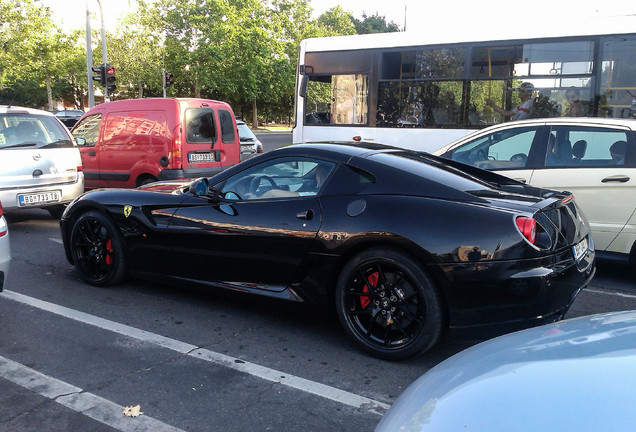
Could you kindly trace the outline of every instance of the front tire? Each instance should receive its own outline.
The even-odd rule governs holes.
[[[112,285],[120,282],[126,277],[126,268],[122,237],[114,223],[105,215],[97,211],[89,211],[78,218],[73,225],[70,237],[70,250],[73,262],[83,279],[92,285],[103,286]]]
[[[419,263],[403,252],[389,248],[373,248],[358,254],[345,265],[337,281],[336,294],[336,306],[339,319],[346,332],[362,349],[377,357],[389,360],[401,360],[421,354],[433,346],[440,338],[445,322],[441,298],[439,293]]]

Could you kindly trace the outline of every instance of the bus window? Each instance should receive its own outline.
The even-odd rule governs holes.
[[[601,45],[601,82],[599,116],[603,117],[624,118],[636,118],[636,67],[636,36],[625,36],[617,37],[603,37]]]
[[[378,98],[377,123],[378,127],[458,127],[461,123],[462,82],[457,81],[413,82],[387,81],[379,83]]]
[[[367,124],[368,110],[368,76],[359,74],[344,74],[328,76],[310,77],[307,86],[305,125],[317,124],[336,124],[363,125]]]

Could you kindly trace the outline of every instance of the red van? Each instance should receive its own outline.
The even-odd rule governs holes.
[[[150,98],[114,101],[101,104],[87,111],[74,127],[72,131],[81,153],[86,189],[105,187],[133,188],[153,181],[207,177],[240,162],[240,142],[233,110],[227,103],[213,100],[172,98]]]

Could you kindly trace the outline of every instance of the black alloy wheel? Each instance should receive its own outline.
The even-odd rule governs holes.
[[[388,360],[400,360],[421,354],[430,348],[439,340],[445,322],[440,295],[420,265],[408,255],[397,250],[386,248],[374,248],[360,253],[345,265],[338,280],[336,290],[336,303],[339,319],[346,331],[359,346],[373,355]]]
[[[103,286],[115,284],[123,280],[126,275],[125,260],[121,236],[112,221],[105,215],[97,211],[90,211],[78,217],[73,226],[70,238],[70,250],[74,264],[83,279],[94,285]]]

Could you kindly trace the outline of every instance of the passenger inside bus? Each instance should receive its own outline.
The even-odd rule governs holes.
[[[514,120],[521,120],[530,118],[533,112],[533,106],[534,102],[533,97],[534,85],[529,82],[523,82],[517,90],[521,103],[516,107],[510,110],[506,110],[496,105],[491,99],[487,98],[487,104],[504,116],[510,117]]]

